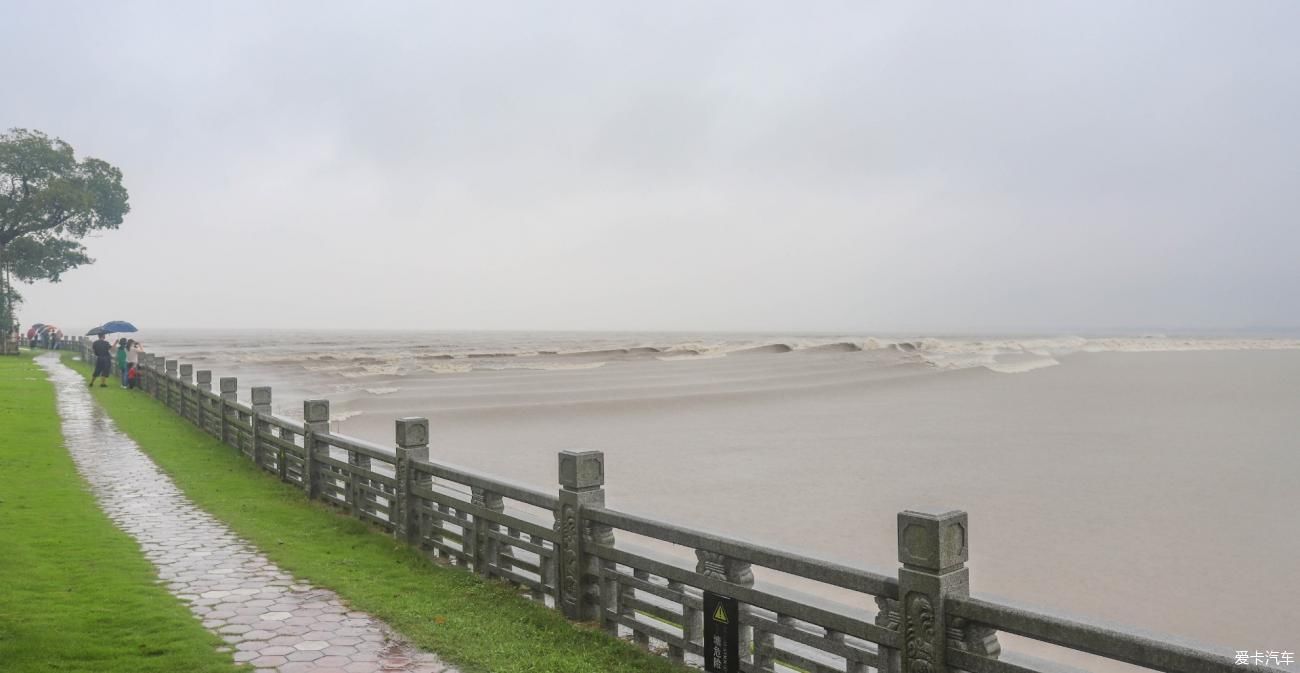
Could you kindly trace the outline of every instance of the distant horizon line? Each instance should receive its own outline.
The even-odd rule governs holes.
[[[421,327],[350,327],[180,326],[145,327],[141,332],[158,330],[206,332],[219,331],[255,331],[374,332],[470,333],[641,334],[705,335],[757,335],[857,336],[964,337],[1073,336],[1082,338],[1116,336],[1139,337],[1209,336],[1222,334],[1269,336],[1285,336],[1300,335],[1300,325],[1261,325],[1230,327],[1138,327],[1030,329],[1024,328],[961,330],[888,329],[810,330],[782,329],[640,329],[618,328],[443,328]]]

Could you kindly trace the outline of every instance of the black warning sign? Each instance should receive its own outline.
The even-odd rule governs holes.
[[[739,613],[737,600],[705,591],[704,596],[704,663],[706,673],[738,673],[740,660],[739,653]]]

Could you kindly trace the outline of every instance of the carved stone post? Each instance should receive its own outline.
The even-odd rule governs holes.
[[[899,602],[877,600],[883,609],[876,622],[899,630],[903,646],[896,668],[902,673],[947,673],[946,650],[950,642],[964,646],[968,641],[973,645],[970,649],[986,656],[996,657],[999,650],[993,631],[946,616],[946,600],[954,597],[963,598],[969,596],[969,571],[963,566],[968,557],[968,530],[967,515],[964,511],[926,512],[909,510],[898,514],[898,558],[903,565],[899,572]],[[887,670],[882,661],[881,671]]]
[[[237,400],[237,377],[220,377],[219,382],[219,394],[221,399],[219,408],[220,418],[220,439],[225,444],[230,445],[230,434],[228,418],[229,405]]]
[[[207,419],[208,413],[209,399],[208,395],[212,390],[212,375],[210,370],[200,370],[196,372],[196,385],[198,393],[196,396],[197,416],[197,423],[200,429],[206,433],[210,433],[209,425]]]
[[[603,460],[603,451],[559,452],[559,480],[561,485],[557,514],[557,527],[561,544],[557,545],[558,567],[558,605],[567,619],[603,622],[598,582],[588,578],[594,574],[594,565],[585,553],[585,547],[592,542],[612,544],[612,531],[606,526],[588,525],[582,518],[581,511],[583,507],[592,506],[602,507],[605,501]]]
[[[151,368],[150,372],[151,384],[151,393],[155,399],[165,403],[165,376],[164,372],[165,356],[153,356],[151,359]]]
[[[697,563],[696,572],[705,576],[724,581],[743,587],[753,587],[754,577],[750,563],[710,551],[696,549]],[[741,661],[753,663],[752,645],[754,641],[753,627],[742,624],[739,629],[739,652]],[[748,613],[751,607],[742,603],[740,607],[741,613]],[[699,637],[703,638],[702,622]]]
[[[304,490],[310,499],[319,497],[321,482],[320,465],[317,459],[320,452],[328,452],[328,446],[318,442],[315,437],[317,433],[327,433],[329,428],[329,400],[308,400],[303,403],[303,413],[305,433],[304,438],[304,450],[305,462],[303,480]]]
[[[411,466],[411,460],[429,461],[428,434],[428,420],[424,418],[408,417],[396,420],[396,428],[395,501],[391,511],[394,517],[394,536],[413,545],[420,545],[423,520],[418,508],[419,498],[410,494],[413,487],[432,488],[432,476],[416,473]]]
[[[171,409],[176,410],[176,381],[179,375],[178,368],[179,364],[177,360],[165,360],[165,378],[164,382],[165,386],[165,403]]]
[[[189,400],[191,396],[191,392],[188,384],[192,384],[193,374],[193,364],[179,364],[178,383],[179,405],[178,409],[181,416],[186,419],[195,422],[196,418],[196,414],[192,414],[189,405]]]
[[[259,414],[270,414],[272,410],[272,387],[261,387],[254,387],[250,389],[250,398],[253,415],[251,420],[252,434],[252,453],[254,464],[265,469],[263,451],[259,438],[259,433],[264,429],[264,424],[260,419]]]

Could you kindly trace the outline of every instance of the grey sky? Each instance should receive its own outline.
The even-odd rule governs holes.
[[[0,2],[0,52],[8,66],[0,93],[0,126],[40,128],[123,168],[134,208],[121,229],[89,242],[97,264],[72,272],[62,284],[26,287],[25,320],[79,324],[120,317],[155,326],[897,331],[1073,330],[1155,326],[1198,328],[1300,324],[1300,127],[1300,2],[1210,2],[578,3]]]

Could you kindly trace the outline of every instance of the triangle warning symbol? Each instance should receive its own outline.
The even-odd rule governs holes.
[[[721,623],[728,623],[728,617],[722,604],[719,604],[716,608],[713,617],[714,620]]]

